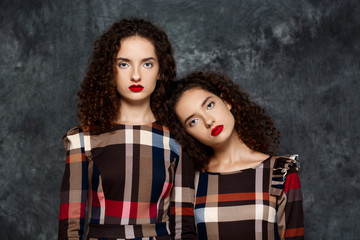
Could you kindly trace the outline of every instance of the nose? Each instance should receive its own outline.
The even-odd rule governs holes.
[[[137,82],[141,80],[140,73],[140,72],[137,67],[135,67],[132,72],[131,79],[132,81]]]
[[[209,117],[208,117],[205,122],[206,123],[206,127],[208,128],[212,127],[212,126],[215,121],[213,118]]]

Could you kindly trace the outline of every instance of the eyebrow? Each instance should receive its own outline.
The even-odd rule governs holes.
[[[191,119],[194,115],[193,113],[192,115],[191,115],[184,120],[184,124],[186,124],[187,121]]]
[[[131,61],[129,59],[120,57],[120,58],[115,59],[118,61],[122,61],[129,62]]]
[[[202,102],[201,106],[202,108],[211,97],[210,95],[209,97],[208,97]]]
[[[149,58],[145,58],[140,61],[145,62],[151,60],[156,61],[156,58],[152,57],[147,57]],[[131,62],[131,60],[126,58],[124,58],[120,57],[115,60],[120,61]]]
[[[205,99],[201,104],[201,107],[203,107],[210,98],[213,98],[210,96],[206,98]],[[194,115],[195,114],[191,114],[191,115],[187,117],[184,121],[184,123],[185,125],[187,121],[191,119]]]

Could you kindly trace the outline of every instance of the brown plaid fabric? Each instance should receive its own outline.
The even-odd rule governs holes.
[[[302,197],[299,178],[297,173],[299,167],[296,155],[288,157],[273,157],[269,158],[263,162],[257,167],[228,173],[221,173],[199,172],[196,174],[195,185],[196,192],[195,215],[199,239],[219,240],[234,239],[258,240],[289,239],[293,240],[304,239],[303,211],[302,206]]]
[[[175,239],[196,239],[196,232],[193,214],[194,188],[194,172],[192,163],[176,141],[171,136],[168,129],[156,122],[155,122],[148,125],[118,125],[113,131],[100,134],[93,134],[78,127],[71,129],[63,139],[64,146],[67,152],[66,164],[61,189],[61,201],[59,223],[59,239],[81,239],[84,234],[84,225],[88,224],[87,239],[170,239],[171,234]]]

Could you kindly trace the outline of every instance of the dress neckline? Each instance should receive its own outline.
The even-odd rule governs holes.
[[[245,171],[254,170],[258,168],[264,164],[264,163],[272,158],[272,156],[269,156],[269,157],[260,162],[259,164],[254,167],[242,169],[226,172],[216,172],[206,171],[205,169],[204,173],[212,175],[230,175],[244,172]]]
[[[143,124],[130,124],[120,123],[116,123],[115,126],[130,126],[134,127],[145,126],[152,126],[154,124],[161,124],[156,120],[154,121],[149,123]]]

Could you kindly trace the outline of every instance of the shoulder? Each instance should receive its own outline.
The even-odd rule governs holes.
[[[67,137],[68,136],[75,135],[82,131],[82,130],[81,126],[78,126],[74,127],[67,131],[65,135],[64,134],[63,139]]]
[[[293,180],[299,179],[298,174],[300,167],[299,159],[297,154],[292,154],[294,155],[282,156],[275,156],[271,158],[272,164],[271,171],[272,169],[272,177],[271,181],[270,194],[280,196],[285,189],[289,182]]]
[[[168,133],[169,133],[169,131],[168,127],[161,123],[157,121],[156,121],[151,124],[152,128],[156,129],[160,131],[162,131]]]
[[[169,149],[178,155],[182,155],[183,150],[182,147],[172,134],[167,126],[156,122],[157,123],[153,124],[153,128],[157,128],[162,131],[161,132],[161,133],[164,139],[164,142],[168,142],[169,144]]]
[[[62,139],[68,138],[75,135],[75,136],[81,134],[90,135],[90,133],[89,129],[80,125],[79,125],[75,127],[74,127],[67,131],[65,135],[64,135]]]
[[[272,157],[273,163],[273,169],[274,173],[279,174],[281,174],[285,176],[290,173],[294,172],[298,172],[300,169],[300,164],[298,154],[294,154],[292,155],[280,156],[276,156]]]
[[[63,136],[62,141],[66,150],[77,148],[80,148],[84,146],[84,139],[91,134],[86,130],[87,129],[80,126],[77,126],[67,131],[67,133]]]

